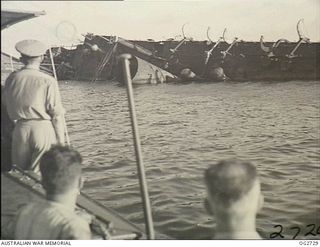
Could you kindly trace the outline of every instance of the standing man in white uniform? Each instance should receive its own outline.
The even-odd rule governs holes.
[[[21,54],[20,60],[24,63],[25,67],[18,71],[12,73],[6,80],[3,95],[3,102],[7,109],[10,119],[16,123],[13,133],[12,140],[12,163],[23,169],[39,172],[39,161],[44,152],[50,149],[53,144],[57,144],[64,145],[65,140],[64,110],[62,106],[60,94],[57,81],[52,77],[40,71],[40,65],[48,48],[46,45],[36,40],[24,40],[17,43],[15,47],[17,51]]]

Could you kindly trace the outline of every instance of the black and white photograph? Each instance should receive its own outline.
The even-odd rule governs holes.
[[[90,245],[108,240],[158,240],[166,245],[166,240],[211,240],[198,243],[214,244],[213,240],[282,240],[277,244],[297,240],[293,246],[318,245],[320,238],[320,0],[124,0],[120,1],[1,1],[1,245],[21,246],[30,245],[75,245],[72,240],[94,240]]]

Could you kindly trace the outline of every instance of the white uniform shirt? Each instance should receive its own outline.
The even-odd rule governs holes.
[[[65,114],[62,106],[58,83],[54,78],[40,71],[36,68],[30,65],[28,65],[19,71],[12,73],[6,80],[2,97],[3,97],[3,103],[6,105],[9,116],[11,120],[28,119],[41,119],[50,120],[56,116]]]
[[[87,239],[91,239],[91,233],[88,221],[75,214],[75,212],[58,203],[50,201],[46,201],[42,202],[32,203],[21,208],[18,213],[14,225],[14,236],[17,240],[21,239],[28,240],[36,239],[37,240],[68,240]]]

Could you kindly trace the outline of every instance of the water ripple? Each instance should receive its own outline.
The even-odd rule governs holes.
[[[287,228],[312,224],[320,224],[320,120],[320,83],[292,81],[281,83],[259,82],[200,84],[144,86],[134,88],[138,121],[151,202],[156,230],[179,239],[210,239],[214,234],[215,219],[206,212],[202,202],[206,195],[202,172],[211,164],[221,159],[236,157],[251,161],[257,165],[262,183],[262,189],[265,199],[264,207],[258,215],[257,228],[260,233],[267,238],[274,229],[274,225],[281,224]],[[125,88],[109,83],[70,82],[60,85],[63,102],[68,114],[66,116],[72,144],[82,153],[84,160],[85,191],[100,202],[113,208],[143,228],[143,217],[129,115]],[[289,239],[292,233],[286,232],[285,237]]]

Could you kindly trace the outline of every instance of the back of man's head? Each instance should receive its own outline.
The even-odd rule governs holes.
[[[227,209],[231,207],[234,203],[238,201],[245,196],[251,191],[253,187],[257,185],[258,181],[256,168],[248,162],[237,160],[224,160],[219,162],[215,165],[210,166],[205,172],[205,179],[209,195],[215,203],[220,205],[220,208]],[[258,189],[260,194],[260,186]]]
[[[21,54],[20,59],[20,63],[21,61],[24,65],[28,65],[34,63],[41,63],[41,62],[43,59],[43,55],[41,56],[33,57],[27,56],[23,54]]]
[[[62,194],[69,190],[74,188],[79,185],[81,173],[81,166],[82,158],[80,154],[75,150],[69,147],[65,146],[54,146],[42,156],[40,163],[40,169],[42,177],[42,183],[48,195],[53,195]]]

